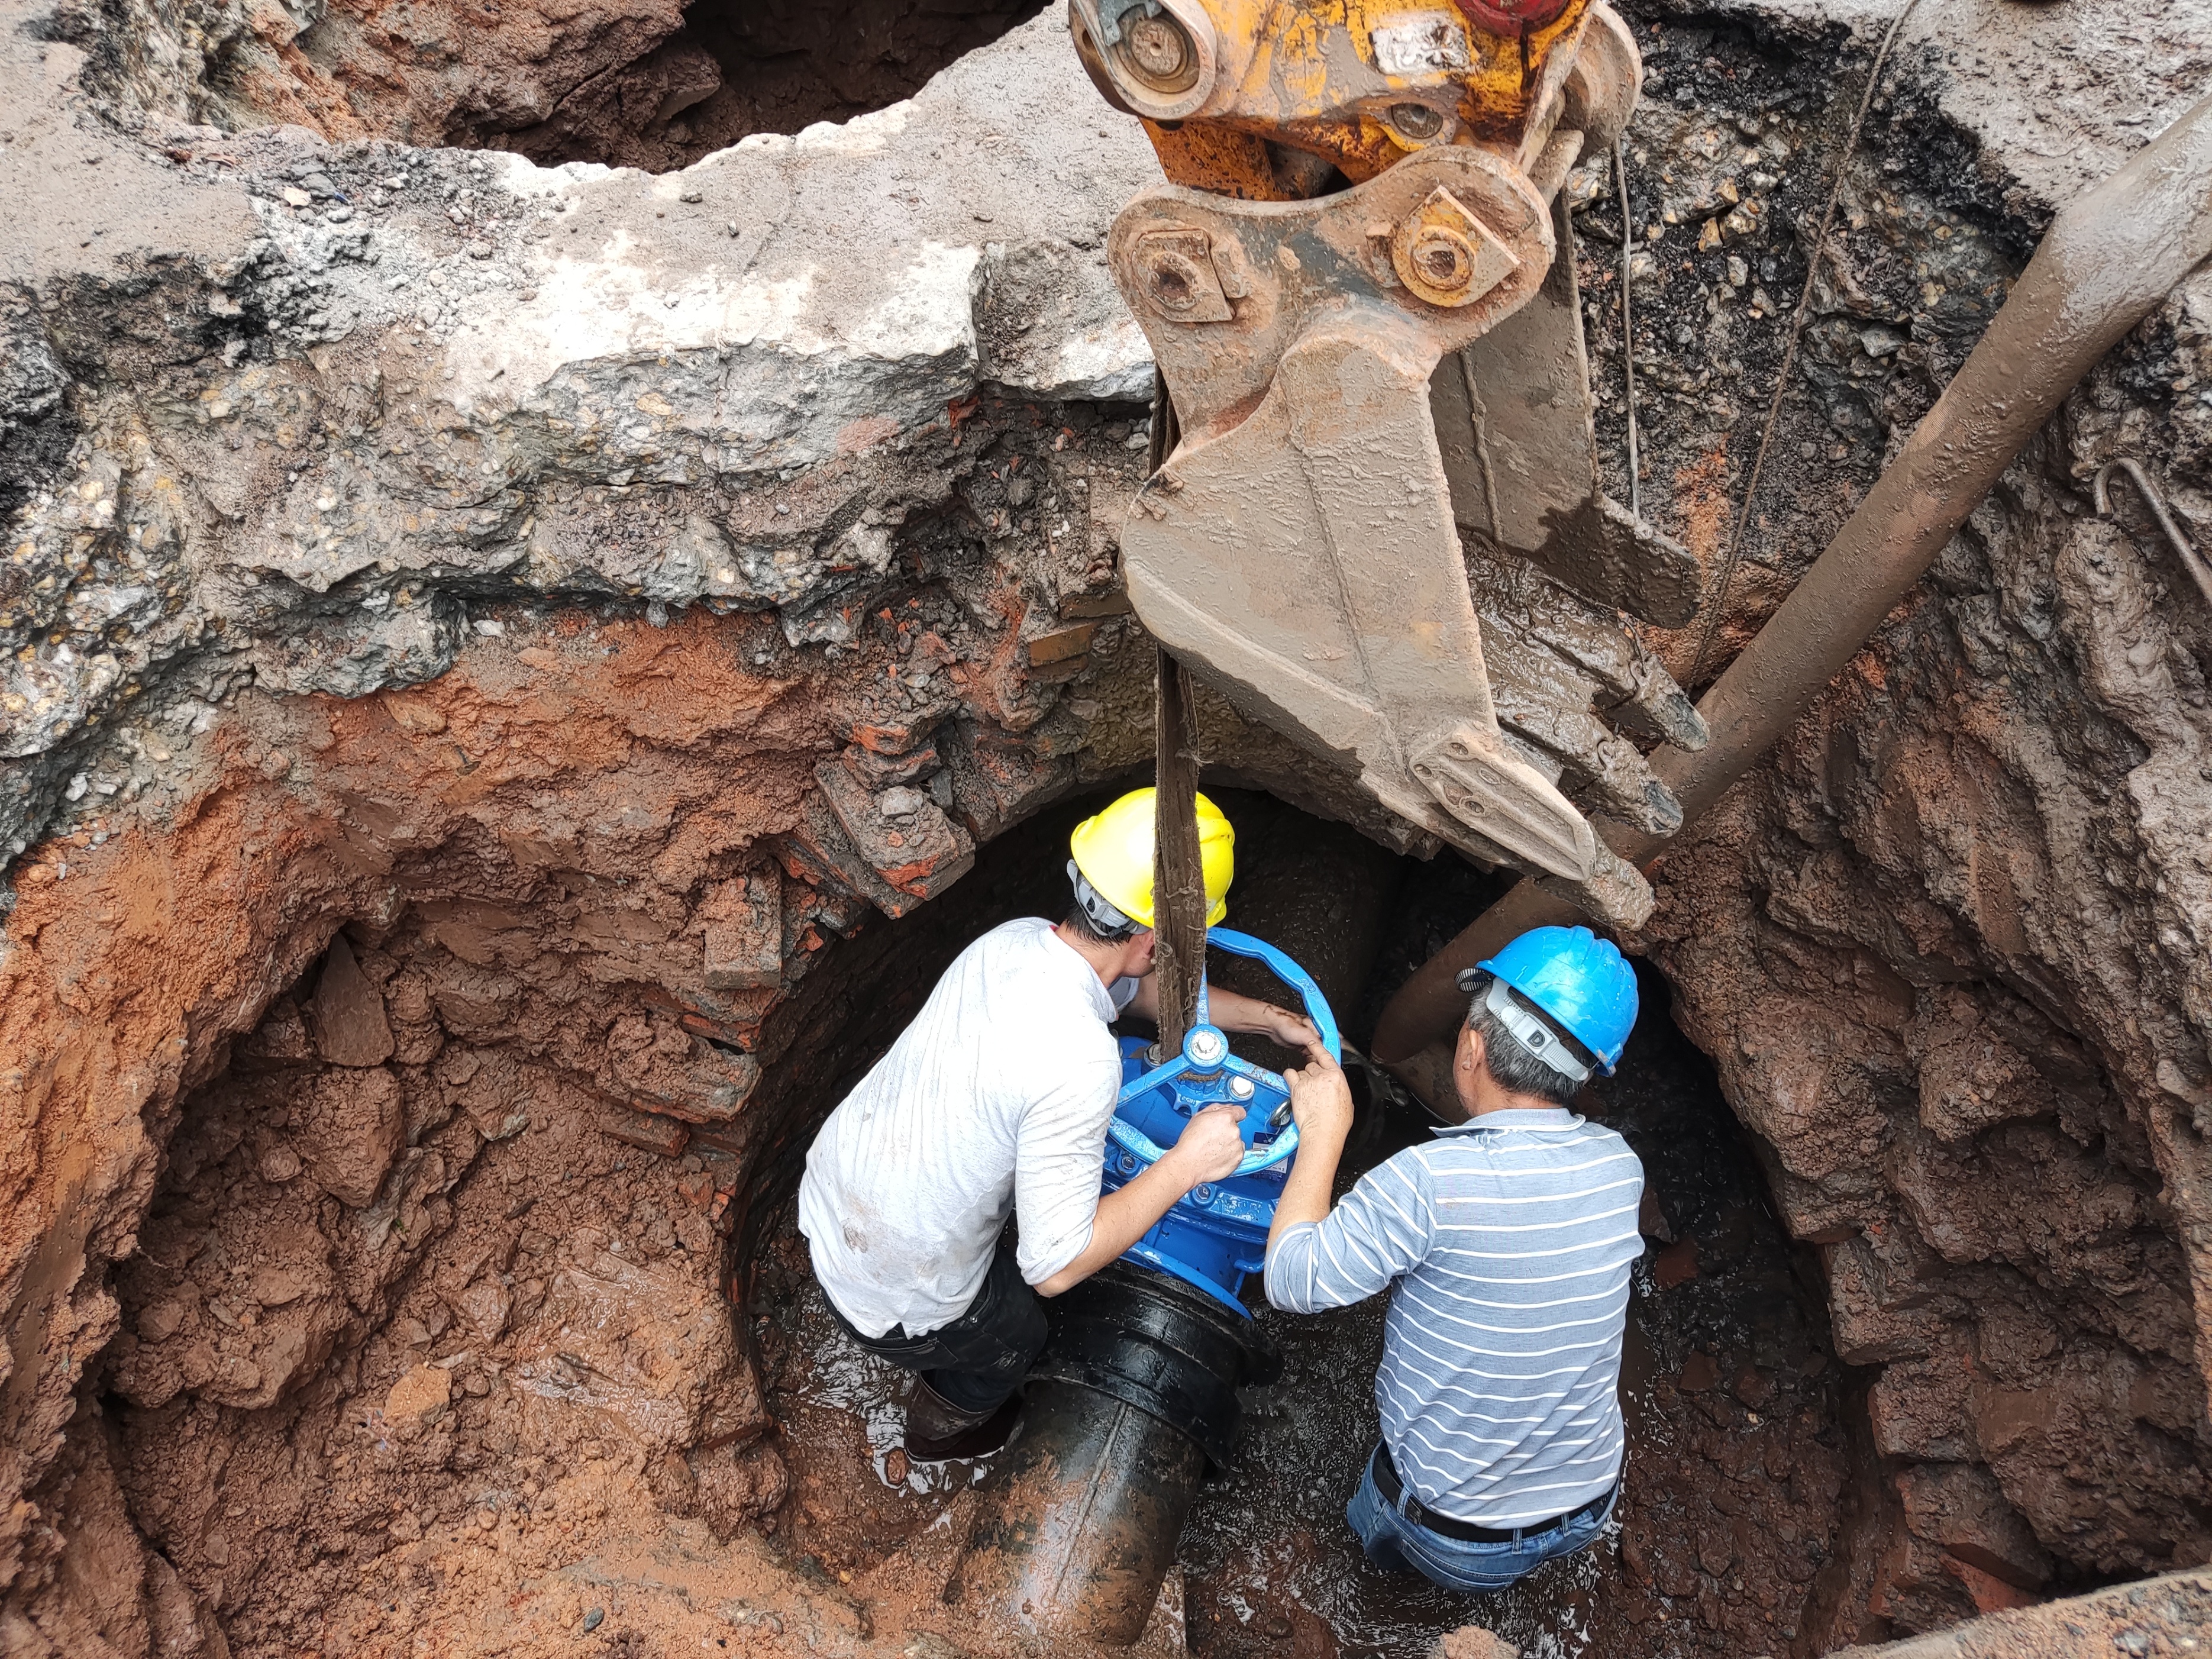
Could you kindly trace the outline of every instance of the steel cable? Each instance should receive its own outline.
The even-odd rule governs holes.
[[[1918,0],[1908,0],[1886,33],[1878,49],[1835,173],[1820,223],[1809,255],[1807,275],[1786,342],[1782,363],[1743,496],[1714,591],[1705,602],[1705,618],[1692,670],[1682,684],[1693,692],[1700,684],[1720,623],[1733,579],[1741,562],[1743,545],[1778,416],[1788,391],[1796,353],[1808,315],[1820,267],[1862,131],[1889,52],[1901,29],[1918,4]]]

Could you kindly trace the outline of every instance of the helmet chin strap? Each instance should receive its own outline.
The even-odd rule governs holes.
[[[1534,1057],[1577,1085],[1589,1081],[1592,1071],[1571,1053],[1565,1041],[1515,1000],[1511,988],[1502,978],[1493,976],[1482,1006]]]
[[[1108,901],[1085,877],[1074,860],[1069,859],[1066,867],[1073,886],[1075,902],[1093,925],[1103,933],[1119,938],[1127,938],[1142,930],[1141,925]]]

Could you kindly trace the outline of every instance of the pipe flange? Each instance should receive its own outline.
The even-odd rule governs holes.
[[[1237,1389],[1271,1382],[1281,1374],[1280,1352],[1257,1326],[1169,1275],[1117,1261],[1054,1301],[1052,1334],[1029,1379],[1080,1387],[1121,1402],[1189,1437],[1217,1468],[1227,1466],[1242,1422]]]

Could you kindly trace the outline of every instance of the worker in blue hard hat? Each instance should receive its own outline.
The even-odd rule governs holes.
[[[1618,1494],[1626,1440],[1617,1389],[1632,1267],[1641,1253],[1638,1219],[1644,1171],[1622,1137],[1571,1109],[1584,1084],[1618,1065],[1638,1009],[1635,977],[1617,948],[1584,929],[1549,927],[1523,934],[1460,980],[1471,1001],[1455,1048],[1454,1084],[1467,1119],[1377,1165],[1332,1207],[1329,1197],[1352,1113],[1342,1073],[1317,1044],[1287,1077],[1302,1143],[1277,1209],[1266,1253],[1266,1291],[1278,1309],[1313,1313],[1393,1289],[1376,1390],[1382,1431],[1346,1512],[1372,1562],[1467,1591],[1499,1590],[1546,1560],[1581,1549],[1604,1529]]]
[[[904,1449],[921,1462],[979,1455],[1004,1443],[1019,1407],[1016,1391],[1045,1338],[1040,1297],[1060,1294],[1124,1253],[1194,1187],[1229,1176],[1244,1155],[1240,1107],[1219,1104],[1194,1114],[1170,1152],[1144,1173],[1101,1198],[1104,1139],[1121,1085],[1121,1060],[1109,1024],[1123,1012],[1155,1020],[1152,789],[1128,793],[1076,828],[1070,842],[1068,912],[1058,924],[1039,917],[1007,922],[971,945],[944,974],[915,1021],[829,1118],[810,1149],[799,1194],[799,1225],[831,1310],[865,1349],[918,1376],[908,1405]],[[1209,1008],[1214,1024],[1300,1048],[1316,1038],[1308,1020],[1265,1002],[1215,987]],[[1221,920],[1233,871],[1233,830],[1213,803],[1200,795],[1198,817],[1210,922]],[[1001,1241],[1010,1213],[1018,1226],[1018,1245]]]

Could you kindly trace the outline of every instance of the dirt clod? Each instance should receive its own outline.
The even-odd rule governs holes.
[[[383,1408],[386,1422],[396,1430],[422,1431],[443,1415],[451,1398],[451,1376],[447,1370],[420,1364],[403,1374],[388,1390]]]

